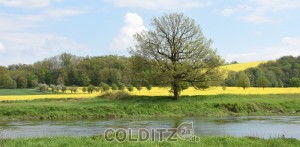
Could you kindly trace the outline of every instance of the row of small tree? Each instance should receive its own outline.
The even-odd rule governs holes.
[[[126,85],[122,83],[118,83],[116,84],[114,83],[110,85],[103,82],[102,81],[99,85],[99,88],[98,86],[90,85],[86,87],[83,87],[82,90],[85,94],[85,92],[91,93],[96,92],[106,92],[110,90],[114,91],[119,90],[124,90],[126,89],[131,92],[135,90],[133,89],[136,88],[139,92],[142,88],[143,87],[139,84],[138,84],[134,86],[132,84],[128,84],[126,87]],[[146,87],[146,88],[149,92],[152,88],[152,85],[151,84],[147,84]]]
[[[142,86],[141,85],[137,85],[133,86],[132,84],[128,84],[126,87],[124,83],[120,83],[109,85],[103,82],[102,81],[99,85],[99,86],[90,85],[82,88],[82,92],[86,92],[90,93],[97,92],[106,92],[110,90],[114,91],[119,90],[124,90],[126,89],[131,92],[136,88],[139,92],[142,88]],[[68,89],[71,93],[75,93],[78,91],[78,87],[76,85],[68,87],[64,85],[56,85],[50,84],[52,85],[42,84],[38,84],[37,88],[35,89],[41,92],[50,92],[55,93],[62,92],[64,93],[68,91]],[[152,88],[152,85],[150,84],[149,83],[146,87],[146,88],[149,92]]]
[[[76,93],[78,88],[77,86],[73,86],[69,87],[62,85],[56,85],[50,84],[52,85],[42,84],[38,84],[38,87],[37,85],[36,90],[40,91],[41,92],[50,92],[54,93],[63,92],[63,93],[67,92],[68,89],[71,93]]]

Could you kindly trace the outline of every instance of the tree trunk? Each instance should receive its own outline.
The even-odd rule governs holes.
[[[174,100],[178,100],[179,98],[180,91],[179,84],[178,80],[175,78],[174,77],[173,88]]]
[[[179,91],[174,89],[174,100],[178,100],[179,98]]]

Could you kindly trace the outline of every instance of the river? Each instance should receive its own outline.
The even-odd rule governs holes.
[[[61,136],[83,136],[102,135],[105,129],[110,128],[172,128],[176,127],[181,123],[185,122],[187,123],[192,122],[195,133],[198,136],[222,136],[227,135],[239,137],[244,136],[251,136],[263,138],[270,138],[283,137],[300,139],[300,116],[241,116],[237,117],[196,117],[174,118],[147,118],[139,119],[135,118],[125,119],[109,119],[87,120],[68,120],[34,121],[25,121],[21,120],[15,121],[0,121],[0,138],[21,138],[38,137]]]

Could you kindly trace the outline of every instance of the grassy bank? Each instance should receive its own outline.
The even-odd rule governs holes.
[[[251,146],[268,146],[277,147],[290,146],[288,147],[295,146],[300,146],[300,141],[295,139],[287,139],[283,138],[271,139],[263,139],[251,137],[246,137],[238,138],[228,136],[224,137],[201,137],[199,142],[190,142],[186,141],[172,142],[165,142],[167,141],[161,142],[156,141],[140,142],[121,142],[123,143],[115,142],[107,142],[101,137],[57,137],[43,138],[21,139],[14,139],[0,140],[0,146],[7,147],[12,147],[16,146],[28,147],[51,146],[73,147],[78,146],[84,147],[95,146],[104,146],[102,147],[108,146],[112,147],[119,146],[162,146],[166,147],[187,146],[195,146],[199,147],[214,146],[216,147],[221,146],[244,146],[242,147]]]
[[[131,96],[120,99],[99,98],[83,99],[47,99],[39,100],[17,101],[4,101],[0,102],[0,119],[4,120],[7,119],[57,119],[80,118],[97,118],[132,117],[156,117],[201,116],[216,116],[239,115],[300,115],[300,94],[290,94],[288,95],[223,95],[201,96],[182,97],[179,101],[175,101],[170,97],[159,97],[137,96]]]

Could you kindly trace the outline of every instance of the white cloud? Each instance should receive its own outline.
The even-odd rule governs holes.
[[[56,18],[69,16],[73,16],[82,14],[86,13],[86,11],[77,9],[48,9],[50,10],[45,10],[44,12],[44,16],[52,17]]]
[[[5,44],[6,49],[5,56],[3,53],[0,57],[0,63],[6,65],[10,64],[23,63],[32,63],[38,60],[41,60],[47,57],[49,57],[65,52],[75,54],[79,52],[83,52],[88,49],[86,46],[62,36],[54,35],[50,34],[46,34],[26,33],[23,32],[19,33],[0,33],[0,38]]]
[[[140,8],[150,10],[170,10],[182,8],[188,8],[201,7],[209,5],[211,3],[207,0],[106,0],[112,3],[116,6],[119,7],[123,7]]]
[[[67,17],[84,14],[88,12],[87,11],[80,9],[70,9],[67,8],[63,9],[48,9],[44,10],[39,14],[31,15],[33,14],[27,15],[25,14],[21,15],[5,13],[0,13],[0,32],[3,31],[7,32],[8,31],[20,31],[32,28],[39,27],[38,22],[51,19],[59,19],[63,17]]]
[[[63,9],[49,9],[43,10],[40,14],[32,15],[26,15],[16,16],[19,17],[21,19],[28,21],[42,21],[48,19],[59,19],[63,17],[67,17],[79,15],[87,13],[87,11],[80,9],[74,9],[67,8]]]
[[[290,55],[295,56],[299,56],[300,54],[300,37],[283,37],[280,44],[277,46],[267,47],[251,49],[247,53],[231,54],[225,56],[225,59],[228,61],[238,61],[243,62],[254,61],[269,60],[273,60],[283,56]]]
[[[74,9],[47,9],[45,10],[41,10],[40,14],[32,15],[23,15],[4,13],[0,13],[0,53],[0,65],[6,65],[20,63],[25,63],[29,64],[39,60],[59,54],[63,52],[66,52],[74,54],[88,52],[88,47],[71,39],[59,35],[55,35],[48,33],[44,33],[34,32],[30,31],[43,26],[39,24],[45,20],[54,19],[63,17],[77,15],[85,12],[80,10]],[[59,11],[59,14],[55,13]]]
[[[61,1],[63,0],[0,0],[0,4],[2,4],[8,6],[16,7],[33,8],[38,8],[45,7],[49,6],[52,2],[56,2]]]
[[[244,3],[244,4],[236,6],[231,8],[227,8],[221,11],[221,15],[226,16],[231,16],[236,15],[238,19],[239,19],[245,22],[256,23],[270,23],[279,22],[280,18],[271,17],[270,14],[273,14],[279,12],[285,12],[289,10],[298,9],[300,8],[300,1],[298,0],[249,0]]]
[[[251,0],[258,5],[260,6],[258,7],[263,7],[267,8],[271,11],[276,11],[288,9],[292,9],[299,8],[300,6],[300,1],[298,0]]]
[[[278,20],[274,20],[268,17],[264,14],[264,12],[263,12],[258,11],[254,12],[248,15],[244,16],[241,16],[237,18],[245,22],[258,24],[267,23],[273,23],[278,22]]]
[[[134,45],[133,35],[147,29],[145,27],[143,23],[143,19],[137,14],[135,13],[127,12],[124,18],[124,26],[120,29],[119,33],[114,39],[110,45],[110,49],[115,50],[125,50],[129,47]]]
[[[300,37],[296,38],[298,37],[284,37],[282,40],[282,42],[286,45],[295,49],[298,48],[300,52]]]
[[[4,52],[5,51],[5,47],[1,41],[0,43],[0,53]]]
[[[29,28],[31,28],[35,26],[36,25],[28,21],[22,19],[22,16],[15,15],[9,14],[1,14],[0,12],[0,32],[3,31],[7,32],[8,31],[16,31],[25,30]]]
[[[252,9],[250,6],[246,5],[238,5],[237,7],[231,8],[227,8],[221,11],[221,14],[224,16],[229,16],[233,15],[237,13],[240,13],[246,11],[251,11]]]

